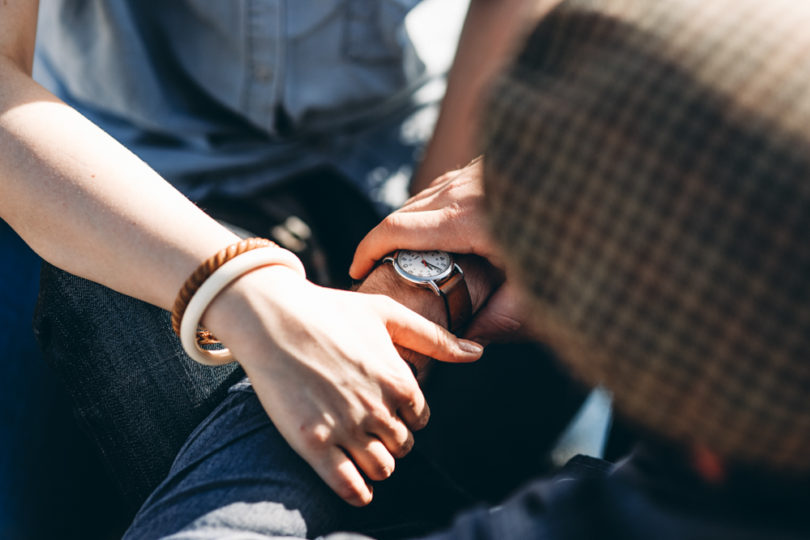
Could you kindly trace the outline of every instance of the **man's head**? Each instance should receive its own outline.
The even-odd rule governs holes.
[[[577,0],[566,2],[540,23],[512,68],[496,85],[488,117],[485,182],[494,235],[504,248],[509,270],[530,296],[536,325],[573,371],[589,383],[602,383],[614,392],[617,409],[654,433],[727,459],[793,471],[810,471],[810,65],[810,5],[795,1],[723,0],[714,1]]]

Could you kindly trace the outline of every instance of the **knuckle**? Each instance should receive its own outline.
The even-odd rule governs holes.
[[[327,445],[332,441],[333,435],[333,430],[328,426],[322,424],[310,425],[304,424],[299,427],[299,432],[305,444],[310,447],[321,447]]]
[[[411,432],[402,422],[397,425],[397,429],[394,435],[397,444],[400,448],[404,448],[406,450],[410,450],[410,448],[413,444],[413,436]]]
[[[448,198],[452,201],[451,205],[462,198],[466,195],[465,178],[462,176],[458,176],[452,181],[447,184],[445,188],[444,193],[450,197]]]
[[[383,425],[387,426],[392,423],[392,414],[388,409],[381,405],[377,406],[373,406],[368,410],[367,417],[368,422],[375,425]]]
[[[425,428],[429,422],[430,416],[429,410],[425,408],[425,412],[416,418],[412,425],[413,430],[417,431]]]
[[[394,453],[397,458],[401,458],[407,455],[412,449],[414,444],[414,440],[409,431],[406,435],[403,441],[398,441],[398,445],[395,449]]]
[[[458,201],[453,200],[442,209],[443,213],[449,223],[454,223],[463,216],[463,209],[461,205]]]
[[[388,478],[393,474],[395,466],[392,458],[390,462],[386,461],[379,461],[375,463],[374,470],[366,472],[370,478],[377,481],[384,480]]]
[[[409,370],[408,370],[409,378],[402,377],[392,378],[388,383],[389,391],[392,397],[399,406],[413,406],[416,402],[419,396],[420,390]]]
[[[368,432],[367,426],[367,422],[362,421],[358,423],[354,423],[350,425],[345,427],[344,436],[342,439],[346,441],[355,441],[353,442],[361,441],[367,437]]]

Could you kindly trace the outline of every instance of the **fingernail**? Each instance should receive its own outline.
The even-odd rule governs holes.
[[[475,342],[467,340],[459,340],[459,347],[465,352],[472,354],[476,354],[480,355],[483,351],[483,347],[479,344]]]

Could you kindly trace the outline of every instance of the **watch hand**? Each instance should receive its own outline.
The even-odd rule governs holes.
[[[440,268],[430,263],[429,263],[423,259],[422,260],[423,265],[424,265],[432,269],[437,271],[441,269]]]

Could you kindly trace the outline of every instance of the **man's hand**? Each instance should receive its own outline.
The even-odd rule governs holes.
[[[481,310],[475,316],[463,335],[467,339],[475,341],[482,345],[486,345],[491,342],[529,340],[539,341],[538,337],[532,333],[531,328],[523,323],[527,318],[527,311],[523,303],[523,295],[507,281],[496,289]]]
[[[479,255],[464,257],[460,262],[473,298],[473,311],[480,309],[468,327],[464,336],[483,344],[493,341],[522,338],[524,311],[519,298],[509,283],[503,283],[503,276],[496,270],[500,265],[500,257],[487,232],[483,208],[484,195],[482,182],[483,158],[478,158],[461,170],[449,172],[433,181],[429,187],[408,200],[402,208],[387,217],[365,237],[358,247],[350,271],[353,278],[359,279],[368,274],[374,264],[386,254],[397,249],[438,249],[450,252]],[[379,285],[375,270],[364,285],[379,293],[388,294],[434,321],[445,325],[440,299],[428,291],[414,292],[402,291]],[[415,295],[433,305],[433,309],[442,314],[435,316],[408,298]],[[385,281],[402,281],[392,278]]]
[[[363,239],[357,248],[349,274],[355,279],[362,279],[384,255],[396,249],[427,250],[437,249],[455,253],[475,254],[483,257],[496,267],[500,267],[500,258],[487,232],[483,204],[484,196],[482,180],[482,158],[478,158],[461,170],[448,172],[432,182],[430,186],[410,199],[398,210],[390,214]]]

